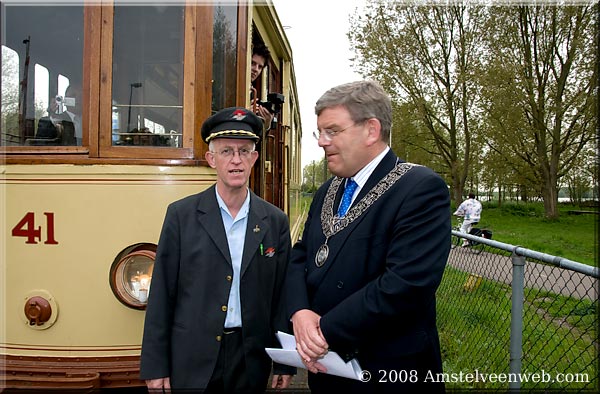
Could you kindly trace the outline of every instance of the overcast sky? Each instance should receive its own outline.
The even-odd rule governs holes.
[[[292,49],[303,132],[302,147],[302,168],[313,160],[320,160],[323,156],[323,151],[312,136],[312,132],[316,129],[316,117],[314,113],[314,106],[318,98],[331,87],[344,83],[362,79],[360,75],[353,72],[350,60],[352,55],[347,35],[349,28],[349,16],[354,14],[355,8],[362,10],[365,0],[272,0],[280,20],[283,25]]]

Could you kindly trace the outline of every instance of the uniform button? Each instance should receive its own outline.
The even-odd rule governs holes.
[[[338,289],[342,289],[344,284],[342,281],[338,281],[337,286]]]
[[[232,280],[232,276],[230,275],[229,274],[226,278],[227,281],[231,281]]]
[[[227,306],[223,305],[222,308],[221,308],[223,312],[226,312],[227,310]]]
[[[222,338],[219,334],[219,336],[216,336],[216,340],[219,342],[220,342]]]

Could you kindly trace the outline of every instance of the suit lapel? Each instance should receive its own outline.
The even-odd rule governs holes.
[[[365,195],[384,177],[393,169],[396,164],[397,157],[390,149],[368,179],[363,188],[361,189],[354,202],[358,201]]]
[[[243,276],[253,258],[260,246],[265,236],[270,229],[267,220],[266,222],[267,215],[261,203],[253,192],[249,191],[251,193],[250,198],[250,207],[248,215],[246,234],[244,245],[241,268],[241,276]]]
[[[231,257],[220,210],[216,197],[214,184],[207,192],[202,194],[197,206],[198,220],[214,243],[222,254],[230,266],[231,264]]]

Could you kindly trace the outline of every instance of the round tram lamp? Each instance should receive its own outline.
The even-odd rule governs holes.
[[[126,249],[122,252],[117,257],[111,267],[110,274],[110,282],[111,288],[117,299],[122,303],[128,307],[141,310],[145,309],[150,291],[152,275],[156,253],[154,244],[141,244],[144,246],[131,247]]]

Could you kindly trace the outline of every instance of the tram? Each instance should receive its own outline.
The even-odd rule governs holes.
[[[0,5],[2,62],[0,197],[2,205],[2,307],[0,311],[0,388],[65,388],[82,389],[140,387],[139,365],[145,306],[151,284],[156,245],[168,203],[205,189],[215,182],[216,174],[203,157],[208,148],[200,137],[199,128],[206,118],[222,108],[236,106],[252,107],[254,99],[267,100],[272,92],[283,98],[270,129],[257,147],[260,154],[251,178],[251,189],[289,214],[292,229],[296,221],[301,179],[300,156],[301,125],[291,49],[272,1],[199,3],[192,1],[128,4],[106,0],[55,5],[10,1]],[[271,54],[264,71],[250,87],[252,45],[266,44]]]

